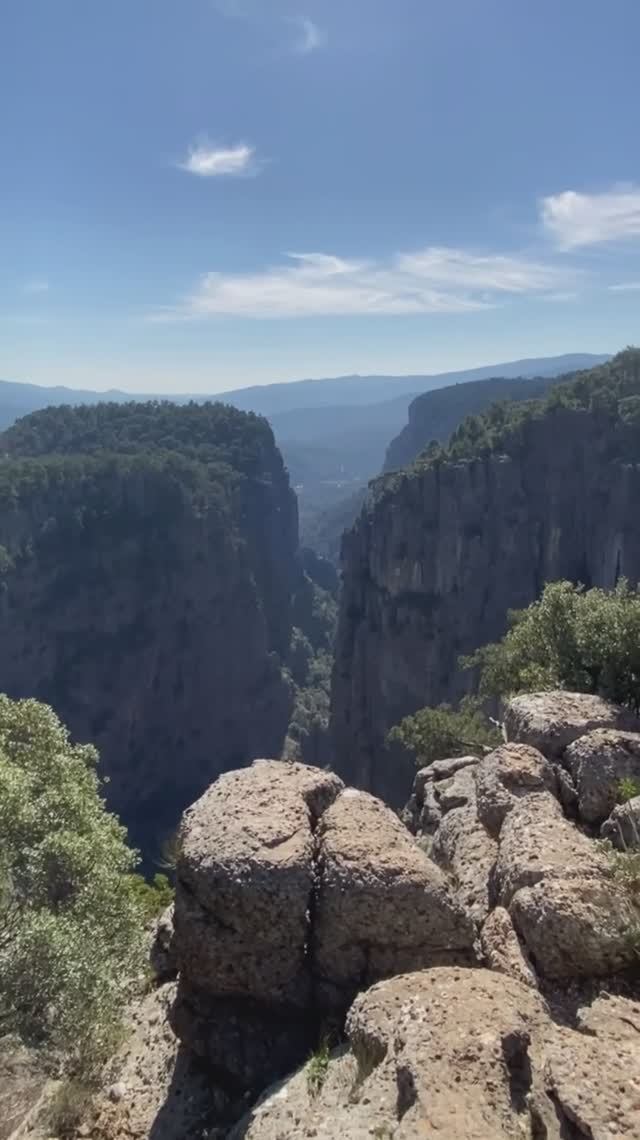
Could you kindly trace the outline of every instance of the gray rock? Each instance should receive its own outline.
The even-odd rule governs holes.
[[[608,874],[607,860],[594,844],[564,817],[558,801],[547,791],[523,798],[512,809],[503,823],[495,872],[495,884],[498,900],[507,908],[515,893],[525,886],[532,886],[542,880],[546,883],[552,879],[600,879]]]
[[[349,789],[342,793],[322,817],[317,830],[319,887],[312,924],[311,958],[315,977],[322,982],[325,1002],[345,1006],[361,986],[391,974],[452,960],[471,959],[475,934],[474,925],[464,907],[454,899],[445,875],[420,849],[391,810],[370,795]]]
[[[474,769],[464,769],[453,775],[432,785],[436,800],[442,814],[475,800],[475,785],[472,773]]]
[[[526,744],[510,743],[499,747],[482,760],[474,770],[476,786],[477,808],[478,817],[493,836],[498,836],[506,815],[523,797],[542,792],[556,792],[556,778],[553,768],[540,752]]]
[[[629,966],[637,959],[637,952],[629,935],[630,928],[637,923],[640,917],[632,908],[627,898],[605,878],[576,878],[569,879],[547,878],[517,892],[512,899],[509,909],[515,927],[535,963],[537,972],[547,978],[562,982],[582,978],[604,977]]]
[[[517,696],[506,702],[504,710],[504,726],[507,740],[528,744],[537,749],[550,759],[558,759],[572,742],[594,729],[609,728],[636,731],[640,729],[640,721],[630,712],[596,695],[557,690]]]
[[[425,779],[430,779],[436,782],[447,779],[462,770],[479,764],[479,758],[474,755],[465,755],[465,756],[442,759],[435,761],[428,767],[420,770],[416,779],[416,783],[418,778],[425,774]]]
[[[430,836],[434,834],[441,821],[442,815],[442,808],[435,792],[435,785],[429,782],[424,789],[422,805],[419,810],[417,825],[417,834],[425,836]]]
[[[456,896],[469,911],[476,922],[483,922],[490,907],[490,885],[498,850],[497,844],[477,817],[475,803],[471,802],[463,807],[454,809],[445,816],[434,836],[430,855],[442,868],[450,873],[456,886]]]
[[[602,838],[607,839],[619,850],[624,850],[640,848],[640,796],[636,796],[624,803],[616,806],[608,819],[602,824],[601,831]]]
[[[579,816],[585,821],[592,824],[601,824],[613,811],[619,796],[619,784],[622,779],[631,779],[640,783],[640,733],[609,729],[598,729],[583,736],[568,747],[565,753],[563,762],[570,773],[577,792]]]
[[[507,910],[499,906],[490,912],[482,928],[481,935],[481,945],[486,966],[490,969],[508,976],[526,986],[537,988],[537,977],[524,951]]]

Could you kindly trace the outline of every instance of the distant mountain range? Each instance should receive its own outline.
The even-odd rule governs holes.
[[[311,379],[243,388],[209,395],[170,394],[142,395],[116,389],[100,392],[62,387],[44,387],[22,382],[0,381],[0,431],[25,414],[54,404],[93,404],[103,401],[123,402],[132,399],[166,399],[177,402],[216,400],[268,417],[298,493],[303,530],[318,513],[353,495],[382,470],[388,445],[407,425],[409,405],[416,396],[439,389],[496,378],[551,377],[603,363],[611,357],[606,354],[571,353],[559,356],[524,359],[445,373],[406,376],[354,375],[323,379]],[[336,517],[344,515],[339,507]]]

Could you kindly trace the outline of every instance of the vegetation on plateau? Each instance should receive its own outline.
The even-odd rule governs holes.
[[[106,811],[96,773],[97,753],[91,746],[73,744],[51,708],[32,700],[13,701],[0,694],[0,1034],[13,1033],[29,1045],[40,1048],[69,1071],[83,1074],[103,1061],[117,1040],[121,1013],[129,988],[142,969],[144,924],[150,912],[149,898],[133,873],[137,858],[127,845],[125,832],[115,817]]]

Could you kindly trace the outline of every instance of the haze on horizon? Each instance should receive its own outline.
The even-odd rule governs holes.
[[[640,292],[640,160],[632,143],[637,128],[636,59],[640,12],[635,0],[567,0],[530,6],[507,0],[389,3],[385,0],[191,0],[122,0],[78,6],[75,0],[10,0],[3,21],[3,67],[0,71],[4,156],[0,204],[0,379],[79,388],[198,394],[274,382],[354,374],[430,374],[525,357],[611,351],[637,341]]]

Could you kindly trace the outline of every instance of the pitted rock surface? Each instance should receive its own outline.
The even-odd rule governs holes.
[[[538,972],[547,978],[563,982],[575,979],[605,977],[633,965],[637,960],[637,952],[629,933],[640,920],[640,913],[633,908],[624,893],[610,880],[603,878],[577,878],[568,879],[546,879],[516,892],[509,909],[515,927],[536,965]]]
[[[510,915],[505,908],[498,906],[491,911],[483,925],[481,933],[481,944],[485,963],[490,969],[506,975],[526,986],[537,988],[538,984],[535,972],[525,953],[514,928]]]
[[[434,836],[431,848],[431,857],[452,876],[456,889],[456,897],[467,908],[476,922],[483,922],[490,908],[490,886],[498,851],[498,845],[477,817],[475,800],[462,807],[454,809],[446,814]]]
[[[494,837],[498,836],[506,815],[522,798],[540,792],[556,793],[556,777],[552,766],[538,750],[526,744],[512,743],[501,746],[484,758],[474,770],[476,786],[477,812],[479,819]]]
[[[576,790],[578,811],[581,819],[591,824],[601,824],[612,812],[618,800],[620,780],[627,779],[640,782],[640,733],[608,729],[598,729],[583,736],[568,747],[562,760],[570,773]]]
[[[594,843],[565,818],[557,800],[547,791],[522,799],[507,816],[502,827],[495,873],[495,883],[499,901],[507,908],[516,891],[544,880],[545,886],[551,879],[604,878],[609,872],[606,858],[597,848]]]
[[[325,993],[330,1004],[334,993],[338,1005],[353,997],[359,987],[384,976],[471,955],[476,930],[466,910],[453,896],[445,876],[410,837],[402,823],[380,801],[366,793],[349,789],[341,794],[323,816],[317,830],[319,887],[312,931],[311,954],[313,973],[326,984]]]
[[[640,721],[631,712],[596,695],[555,690],[517,696],[506,702],[504,710],[504,726],[507,740],[527,744],[537,749],[550,759],[559,759],[564,751],[573,741],[594,729],[607,728],[640,731]]]

